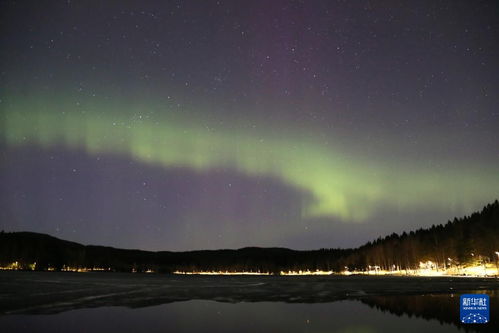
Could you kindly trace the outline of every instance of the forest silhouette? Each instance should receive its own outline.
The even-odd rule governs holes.
[[[379,238],[355,249],[343,249],[335,248],[301,251],[284,248],[266,248],[250,247],[234,250],[206,250],[179,252],[161,251],[157,252],[137,250],[121,249],[103,246],[85,245],[63,240],[44,234],[29,232],[0,232],[0,266],[6,267],[15,263],[15,269],[34,270],[63,270],[67,268],[95,268],[119,272],[143,272],[150,271],[166,273],[180,272],[259,272],[279,275],[281,271],[325,271],[342,272],[346,270],[353,271],[365,271],[373,267],[382,270],[409,270],[419,268],[421,262],[432,262],[436,269],[469,265],[493,264],[498,265],[499,252],[499,203],[497,200],[491,204],[486,205],[481,211],[443,224],[400,234],[394,233],[383,238]]]

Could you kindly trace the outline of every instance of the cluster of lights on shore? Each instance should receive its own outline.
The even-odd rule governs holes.
[[[346,266],[344,271],[340,272],[317,270],[280,271],[278,275],[287,276],[340,275],[382,275],[405,276],[456,276],[479,277],[499,277],[499,270],[495,267],[484,265],[470,266],[459,268],[439,269],[435,268],[435,264],[431,260],[426,262],[420,262],[420,269],[398,269],[394,266],[392,270],[382,270],[380,266],[374,265],[363,271],[354,270],[350,271]],[[185,275],[274,275],[273,273],[267,272],[224,271],[175,271],[174,274]]]
[[[365,270],[351,270],[345,265],[343,272],[316,270],[280,271],[278,275],[289,276],[331,275],[383,275],[406,276],[456,276],[479,277],[499,277],[499,251],[494,252],[498,258],[498,264],[488,264],[482,261],[482,264],[463,266],[453,265],[454,260],[447,257],[447,265],[440,266],[436,263],[430,260],[423,262],[419,262],[419,269],[401,269],[393,264],[390,270],[382,269],[377,265],[368,265]],[[175,271],[174,274],[185,275],[275,275],[269,272],[252,271],[248,272],[244,271]],[[475,257],[474,252],[470,256]]]
[[[345,270],[339,273],[331,271],[316,270],[280,271],[278,275],[289,276],[337,275],[395,275],[399,276],[403,275],[412,276],[457,276],[480,277],[499,277],[499,264],[490,264],[483,262],[479,265],[467,266],[452,265],[453,259],[447,258],[448,264],[441,267],[433,261],[419,262],[419,269],[400,269],[394,265],[390,270],[382,269],[377,265],[369,265],[364,271],[350,270],[345,266]],[[276,273],[256,271],[174,271],[173,274],[182,275],[274,275]],[[64,265],[60,270],[66,272],[94,272],[113,271],[110,267],[106,268],[98,267],[84,268],[86,267],[72,267]],[[16,261],[4,266],[0,266],[0,270],[36,270],[36,262],[27,265],[23,265]],[[55,267],[48,267],[46,271],[56,271]],[[147,269],[143,273],[156,273],[151,269]],[[494,253],[497,255],[499,263],[499,250]],[[132,268],[132,274],[138,271]],[[471,253],[472,257],[475,254]]]

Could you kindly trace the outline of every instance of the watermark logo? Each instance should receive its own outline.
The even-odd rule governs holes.
[[[484,294],[465,294],[460,296],[460,319],[462,323],[469,324],[482,324],[490,322],[490,309],[489,296]]]

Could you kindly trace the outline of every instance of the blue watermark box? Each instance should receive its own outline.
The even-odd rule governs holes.
[[[489,296],[485,294],[465,294],[460,296],[460,322],[467,324],[482,324],[490,322],[490,307]]]

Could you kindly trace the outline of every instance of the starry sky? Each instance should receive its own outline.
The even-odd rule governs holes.
[[[357,246],[382,235],[431,226],[472,212],[499,197],[499,4],[495,1],[208,1],[64,1],[1,1],[0,7],[0,230],[41,232],[82,243],[154,250],[180,250],[275,246],[305,249]]]

